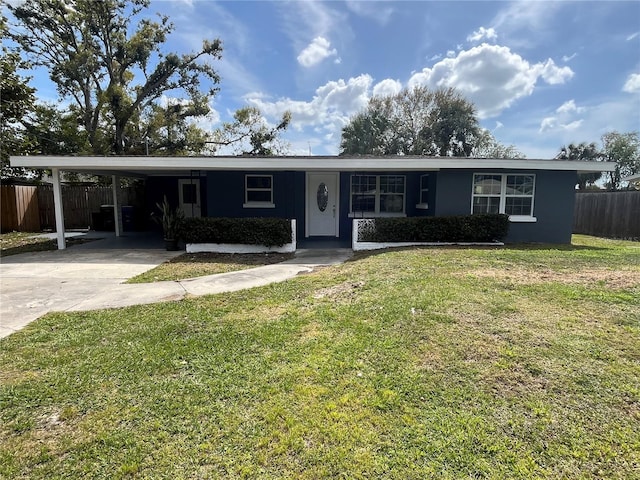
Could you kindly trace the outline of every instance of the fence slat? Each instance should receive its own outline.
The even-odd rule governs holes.
[[[25,186],[3,185],[0,188],[0,226],[2,232],[15,231],[39,231],[43,229],[55,230],[55,215],[52,185]],[[113,203],[111,187],[74,185],[64,185],[62,193],[65,224],[66,229],[83,228],[94,228],[92,213],[99,212],[101,205],[109,205]],[[144,190],[134,187],[125,187],[120,189],[119,200],[120,205],[132,205],[141,209],[144,205]]]
[[[576,193],[576,200],[574,212],[574,233],[585,234],[613,238],[633,239],[640,240],[640,191],[621,191],[619,192],[582,192]]]

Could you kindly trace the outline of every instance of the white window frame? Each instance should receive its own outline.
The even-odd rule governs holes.
[[[537,222],[537,218],[534,216],[536,184],[536,175],[529,173],[474,173],[472,180],[471,213],[473,215],[474,203],[475,197],[491,197],[500,199],[499,208],[499,213],[504,214],[506,209],[506,199],[516,197],[527,198],[531,198],[531,213],[528,215],[509,215],[510,222]],[[517,195],[507,194],[507,178],[510,176],[529,176],[533,178],[533,189],[531,195]],[[500,194],[475,194],[476,177],[481,175],[484,176],[499,176],[501,180]]]
[[[243,204],[243,208],[275,208],[275,204],[273,202],[273,190],[274,186],[273,179],[273,175],[257,174],[245,174],[245,203]],[[266,177],[270,179],[270,188],[249,188],[248,183],[249,178],[254,178],[257,177]],[[270,192],[270,201],[249,201],[249,192],[264,192],[266,191]]]
[[[428,197],[429,187],[428,189],[429,181],[429,174],[424,174],[420,176],[419,182],[419,203],[415,205],[417,209],[428,210]]]
[[[366,218],[389,217],[406,217],[406,175],[386,174],[379,175],[375,174],[353,174],[350,178],[350,193],[349,197],[350,209],[349,218]],[[376,177],[375,196],[375,206],[373,212],[353,211],[353,198],[354,194],[353,189],[353,179],[356,177]],[[380,212],[381,201],[381,197],[388,194],[381,194],[381,177],[402,177],[403,181],[403,190],[402,194],[396,193],[392,195],[402,195],[402,212]]]

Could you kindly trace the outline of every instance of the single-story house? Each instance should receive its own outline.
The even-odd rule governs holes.
[[[115,186],[121,176],[145,178],[149,211],[166,195],[170,203],[180,206],[187,216],[234,217],[278,217],[296,219],[298,243],[303,245],[326,238],[348,247],[351,241],[353,218],[463,215],[479,213],[504,213],[510,215],[511,227],[506,242],[569,243],[571,238],[577,172],[613,171],[615,163],[558,160],[492,159],[411,156],[359,157],[343,156],[239,157],[99,157],[25,156],[11,158],[11,165],[52,170],[58,239],[63,238],[64,227],[60,183],[61,170],[113,176]],[[114,205],[118,205],[114,187]],[[121,209],[115,208],[116,217]]]

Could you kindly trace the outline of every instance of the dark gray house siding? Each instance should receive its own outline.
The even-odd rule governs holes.
[[[574,189],[577,176],[573,171],[523,170],[478,169],[474,170],[445,170],[425,172],[397,172],[405,177],[405,216],[428,216],[467,215],[471,213],[473,180],[473,174],[535,174],[534,216],[537,222],[512,222],[506,241],[510,243],[523,242],[570,243],[575,193]],[[276,217],[297,219],[297,236],[300,241],[305,240],[306,204],[306,173],[302,171],[210,171],[200,178],[202,216],[227,217]],[[361,216],[356,212],[351,212],[351,175],[388,175],[394,173],[373,171],[369,172],[357,172],[341,171],[339,177],[339,240],[346,244],[350,243],[352,234],[352,220]],[[245,178],[246,174],[271,175],[273,184],[273,208],[255,208],[245,206]],[[155,210],[155,203],[161,201],[165,194],[172,205],[178,204],[178,180],[185,177],[150,177],[147,181],[147,207],[150,212]],[[420,202],[421,179],[422,175],[428,175],[427,209],[416,207]]]
[[[206,182],[208,186],[208,195],[205,199],[209,216],[218,217],[272,217],[297,219],[297,234],[298,238],[304,237],[305,225],[305,173],[289,171],[218,171],[207,173]],[[245,201],[245,177],[247,175],[271,175],[273,183],[273,200],[274,208],[258,208],[244,207]]]
[[[471,213],[473,177],[474,173],[501,173],[535,174],[536,178],[535,184],[534,213],[537,221],[530,223],[512,222],[506,242],[512,243],[521,242],[571,243],[572,224],[575,196],[576,172],[570,171],[551,171],[545,170],[529,171],[479,170],[444,170],[437,173],[437,185],[434,214],[438,216],[455,215],[466,215]]]

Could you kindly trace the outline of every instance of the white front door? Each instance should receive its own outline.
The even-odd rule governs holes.
[[[306,198],[306,210],[307,214],[306,229],[306,236],[330,236],[337,237],[339,234],[339,173],[307,173]]]
[[[179,206],[187,217],[201,217],[200,184],[200,178],[196,179],[179,179]]]

